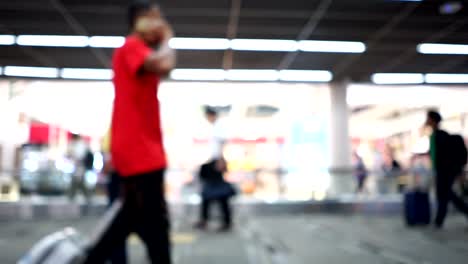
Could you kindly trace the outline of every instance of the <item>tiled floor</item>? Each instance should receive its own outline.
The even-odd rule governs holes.
[[[173,222],[174,260],[176,264],[189,264],[272,263],[278,264],[291,263],[406,263],[410,264],[419,263],[424,264],[435,263],[466,263],[468,256],[468,223],[463,217],[453,216],[448,219],[445,231],[437,231],[427,228],[406,228],[399,216],[390,217],[312,214],[297,215],[248,218],[248,216],[241,216],[236,223],[236,227],[231,233],[199,232],[191,229],[191,220],[183,216],[175,217]],[[66,226],[73,226],[85,234],[90,234],[98,220],[95,216],[78,220],[68,221],[47,220],[24,222],[0,222],[0,263],[14,263],[36,241],[43,236]],[[130,237],[129,244],[131,263],[146,263],[144,249],[136,237]]]

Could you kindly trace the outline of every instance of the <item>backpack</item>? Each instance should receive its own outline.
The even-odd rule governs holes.
[[[92,170],[94,167],[94,154],[89,150],[87,150],[86,154],[83,160],[83,164],[86,170]]]
[[[453,157],[453,164],[456,168],[463,169],[466,165],[468,161],[468,153],[467,148],[465,144],[464,138],[460,135],[451,135],[450,138],[450,147]]]

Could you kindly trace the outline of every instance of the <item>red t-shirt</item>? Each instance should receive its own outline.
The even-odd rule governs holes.
[[[141,39],[135,36],[129,36],[123,46],[115,51],[113,61],[115,96],[111,132],[111,151],[114,168],[123,176],[132,176],[165,168],[167,164],[163,146],[160,119],[160,109],[157,94],[160,78],[155,74],[142,71],[143,63],[152,51]]]

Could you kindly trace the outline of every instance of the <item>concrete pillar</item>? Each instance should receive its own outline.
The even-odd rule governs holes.
[[[0,81],[0,122],[4,123],[3,122],[7,114],[7,110],[9,95],[9,85],[7,81]],[[0,132],[0,178],[2,175],[5,168],[7,162],[8,164],[8,160],[6,160],[6,154],[5,156],[6,149],[3,138],[5,137],[5,133],[3,130],[5,130],[6,126],[6,124],[2,124],[2,128],[4,128]]]
[[[350,112],[347,102],[347,93],[348,81],[343,81],[341,82],[334,82],[330,84],[330,156],[330,167],[331,185],[328,194],[332,196],[338,196],[343,194],[352,193],[354,189],[354,180],[352,175],[351,144],[349,125]]]
[[[331,168],[340,170],[345,169],[349,169],[351,166],[351,140],[349,130],[349,108],[347,102],[347,90],[348,82],[337,82],[330,85],[331,117],[330,121],[331,127],[330,145],[331,147]]]
[[[6,177],[4,176],[12,177],[15,169],[15,161],[18,147],[25,141],[23,135],[25,135],[20,123],[20,113],[18,107],[11,100],[12,90],[16,84],[9,81],[0,81],[0,121],[2,128],[0,131],[0,147],[1,151],[0,158],[0,177]],[[19,83],[20,86],[25,84]]]

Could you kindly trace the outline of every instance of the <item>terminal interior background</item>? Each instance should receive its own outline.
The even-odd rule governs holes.
[[[428,132],[422,127],[426,109],[439,108],[445,119],[443,126],[450,132],[467,135],[466,74],[465,54],[467,10],[462,1],[326,0],[260,2],[255,0],[161,1],[163,10],[177,35],[170,43],[178,52],[177,70],[161,86],[158,96],[161,102],[165,145],[170,163],[167,173],[168,197],[174,201],[197,201],[197,169],[207,158],[210,129],[203,117],[203,107],[209,105],[219,107],[227,143],[225,155],[229,163],[228,179],[238,186],[245,201],[278,201],[317,200],[355,195],[356,182],[352,172],[352,152],[359,153],[371,173],[364,196],[369,197],[398,194],[402,185],[409,185],[404,173],[388,182],[379,170],[383,161],[391,153],[404,169],[410,169],[413,155],[428,152]],[[109,128],[113,96],[110,67],[111,52],[121,44],[127,29],[125,18],[128,1],[23,0],[0,2],[0,145],[1,199],[15,201],[22,198],[64,195],[72,168],[64,156],[72,132],[86,136],[96,154],[96,172],[88,177],[89,185],[96,186],[98,195],[105,179],[98,174],[103,162],[100,153],[102,139]],[[345,175],[336,176],[336,169]]]
[[[236,184],[242,192],[241,199],[266,202],[320,200],[354,195],[356,186],[352,172],[338,178],[338,184],[330,174],[330,84],[285,83],[187,82],[166,81],[162,84],[158,95],[161,105],[164,139],[170,166],[167,172],[168,198],[173,201],[197,202],[197,174],[199,166],[209,158],[209,141],[211,128],[204,117],[203,110],[206,105],[215,106],[220,111],[223,134],[227,140],[225,155],[229,165],[228,179]],[[73,169],[67,161],[65,156],[71,132],[85,135],[96,155],[95,164],[97,174],[88,177],[90,186],[103,186],[105,179],[98,174],[102,164],[101,148],[103,139],[109,128],[112,108],[113,90],[111,82],[38,80],[2,80],[0,86],[4,98],[10,98],[1,104],[2,136],[2,172],[6,176],[12,171],[20,172],[14,176],[18,184],[9,185],[12,189],[1,198],[14,200],[32,195],[49,196],[65,195],[68,187],[70,174]],[[404,181],[404,173],[391,182],[385,181],[380,169],[385,153],[391,152],[404,169],[409,169],[412,156],[428,152],[429,146],[428,132],[423,126],[427,109],[440,109],[445,119],[443,127],[453,133],[468,134],[466,101],[468,90],[454,86],[377,86],[373,84],[350,84],[348,86],[347,101],[350,111],[349,124],[352,149],[362,157],[371,174],[364,196],[372,197],[397,194],[398,181]],[[337,185],[346,185],[337,193],[332,190]],[[2,181],[12,181],[9,177],[4,177]]]
[[[468,3],[458,0],[157,0],[177,35],[168,44],[177,51],[177,67],[161,84],[157,96],[160,101],[164,142],[169,162],[165,177],[167,197],[170,202],[174,263],[409,263],[466,263],[468,249],[466,222],[462,215],[451,213],[443,230],[436,231],[429,227],[409,228],[405,221],[405,193],[429,189],[434,210],[436,206],[429,155],[429,131],[424,125],[427,109],[437,109],[443,116],[442,128],[468,139],[468,63]],[[14,263],[28,252],[34,244],[50,234],[72,227],[85,237],[93,237],[108,205],[106,187],[109,178],[102,173],[104,139],[109,130],[114,97],[111,64],[113,50],[123,44],[128,28],[126,19],[129,0],[0,0],[0,263]],[[220,213],[214,215],[206,233],[192,229],[198,215],[201,190],[197,175],[200,167],[209,157],[213,130],[204,115],[204,106],[216,107],[220,114],[218,132],[226,138],[225,156],[228,163],[227,178],[240,192],[233,200],[234,228],[230,233],[218,234],[212,230]],[[80,194],[72,201],[69,196],[74,166],[66,155],[73,134],[81,134],[94,152],[94,169],[85,174],[86,188],[93,191],[92,200]],[[144,247],[132,235],[127,242],[132,263],[145,263]],[[361,157],[369,173],[363,190],[358,191],[355,153]],[[454,187],[457,193],[468,195],[468,175],[465,171],[465,179]],[[394,158],[403,169],[389,172],[381,168]]]

